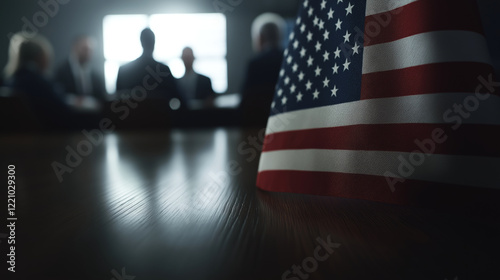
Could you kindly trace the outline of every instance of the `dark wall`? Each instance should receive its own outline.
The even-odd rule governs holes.
[[[127,0],[40,0],[44,3],[56,1],[59,5],[59,11],[49,16],[46,24],[37,30],[54,44],[56,64],[62,61],[67,55],[72,41],[79,34],[90,34],[99,40],[94,63],[102,72],[104,62],[102,46],[102,20],[105,15],[112,14],[142,14],[196,12],[207,13],[217,12],[212,0],[143,0],[139,1]],[[218,0],[223,3],[242,3],[224,12],[227,16],[228,44],[228,58],[229,92],[239,92],[241,85],[246,63],[253,54],[251,45],[250,28],[253,19],[262,12],[276,12],[285,17],[295,17],[298,7],[299,0]],[[32,19],[36,13],[43,10],[38,1],[28,0],[3,0],[0,12],[0,70],[7,63],[8,34],[20,31],[25,24],[23,18],[27,19],[32,23],[37,23]],[[39,18],[38,23],[43,23],[43,18]]]

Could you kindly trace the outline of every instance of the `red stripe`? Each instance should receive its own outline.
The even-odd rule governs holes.
[[[459,207],[471,206],[476,202],[482,204],[490,202],[496,205],[500,198],[500,190],[483,188],[469,187],[421,181],[409,180],[394,185],[394,193],[391,189],[385,177],[368,175],[339,173],[295,171],[263,171],[258,174],[257,185],[261,190],[276,192],[287,192],[316,195],[323,195],[383,202],[395,204],[441,206],[455,204]]]
[[[500,126],[492,125],[478,125],[464,124],[457,130],[452,129],[453,124],[377,124],[375,125],[361,125],[315,129],[285,132],[267,135],[265,141],[264,152],[280,150],[321,149],[384,151],[412,152],[416,150],[423,151],[427,153],[457,155],[496,157],[500,156]],[[444,143],[439,144],[433,139],[434,131],[443,130],[447,138]],[[440,136],[436,136],[437,141],[440,141]],[[419,143],[425,143],[416,145],[417,138]]]
[[[482,34],[482,28],[478,9],[475,1],[449,1],[421,0],[409,4],[393,11],[373,15],[365,17],[365,28],[364,45],[367,46],[393,41],[410,36],[426,32],[446,30],[461,30],[478,32]]]
[[[474,93],[481,84],[477,77],[489,77],[493,72],[492,66],[487,64],[470,62],[453,62],[449,63],[438,63],[380,72],[376,72],[362,75],[361,99],[367,99],[417,95],[432,93],[463,92]],[[484,86],[480,92],[485,92]]]

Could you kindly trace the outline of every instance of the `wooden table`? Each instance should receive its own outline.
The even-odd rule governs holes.
[[[258,147],[252,148],[247,137],[258,137],[259,130],[209,129],[204,130],[144,131],[110,133],[91,147],[92,151],[59,182],[52,165],[55,161],[66,165],[67,148],[86,151],[82,141],[87,138],[81,133],[23,134],[0,135],[1,171],[6,180],[8,164],[16,164],[16,215],[16,274],[3,279],[120,279],[137,280],[164,279],[463,279],[500,279],[500,227],[496,215],[476,216],[350,199],[261,192],[255,186],[258,158],[251,157]],[[2,273],[7,269],[5,259],[7,244],[3,238],[1,245]],[[2,224],[5,220],[6,193],[2,192]]]

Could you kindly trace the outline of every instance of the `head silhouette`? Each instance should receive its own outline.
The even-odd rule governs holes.
[[[183,49],[182,55],[181,57],[185,66],[186,70],[186,72],[189,72],[193,70],[193,65],[195,58],[193,50],[189,47],[187,47]]]
[[[141,33],[140,39],[144,53],[144,54],[151,55],[153,54],[155,47],[155,35],[151,29],[149,28],[145,28]]]
[[[23,67],[32,67],[36,70],[42,74],[45,74],[49,68],[52,57],[52,47],[50,43],[44,37],[38,36],[32,39],[29,39],[21,43],[19,49],[17,70]]]
[[[254,21],[252,25],[252,34],[254,45],[254,49],[258,52],[262,51],[268,48],[279,48],[283,37],[284,29],[286,24],[282,17],[276,14],[270,13],[266,13],[257,17]]]
[[[274,23],[265,23],[267,24],[263,25],[260,31],[260,38],[261,48],[263,48],[267,46],[274,47],[272,48],[277,47],[280,45],[281,41],[281,33],[279,27]]]
[[[91,37],[84,35],[77,37],[75,41],[73,43],[73,48],[72,50],[79,64],[83,66],[88,64],[91,61],[95,44],[94,40]]]

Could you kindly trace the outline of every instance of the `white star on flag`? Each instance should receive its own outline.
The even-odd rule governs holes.
[[[297,96],[297,102],[303,101],[302,100],[303,96],[303,94],[299,92],[299,94]]]
[[[351,32],[350,34],[347,30],[346,33],[343,37],[344,37],[344,43],[349,42],[350,40]]]
[[[316,76],[320,76],[321,74],[322,69],[318,66],[317,67],[315,70],[315,74]]]
[[[344,71],[349,70],[349,65],[350,67],[351,62],[347,61],[349,60],[347,58],[344,64],[343,63],[344,69]]]
[[[354,6],[355,5],[351,5],[351,3],[349,3],[347,8],[346,9],[346,16],[350,14],[352,14],[352,10]]]
[[[307,36],[307,38],[308,42],[312,40],[313,39],[313,35],[310,31]]]
[[[321,49],[322,45],[318,40],[315,47],[317,52],[319,52]]]
[[[318,90],[314,90],[316,91],[313,93],[314,98],[313,96],[313,99],[318,99],[319,97],[320,92]]]
[[[335,23],[336,27],[336,31],[337,30],[341,29],[341,26],[342,22],[339,18],[336,24]]]
[[[326,87],[324,88],[329,87],[330,80],[326,77],[325,78],[323,82],[323,86]]]
[[[334,74],[338,74],[339,65],[338,67],[337,63],[336,62],[333,68],[333,72]]]
[[[332,9],[331,8],[328,14],[328,19],[333,19],[334,10]]]
[[[354,54],[359,54],[359,49],[360,47],[356,41],[355,44],[353,48],[352,47],[353,53]]]
[[[337,94],[338,90],[336,86],[336,84],[332,90],[332,98],[333,96],[337,97]]]
[[[282,104],[285,105],[287,102],[287,98],[285,95],[282,100]]]
[[[339,47],[337,47],[334,53],[335,54],[335,58],[340,58],[341,49],[340,51]]]
[[[325,30],[325,33],[323,35],[325,41],[329,39],[329,34],[331,33],[327,30]]]
[[[326,52],[323,54],[324,61],[330,60],[329,59],[330,53],[328,51],[324,51]]]

